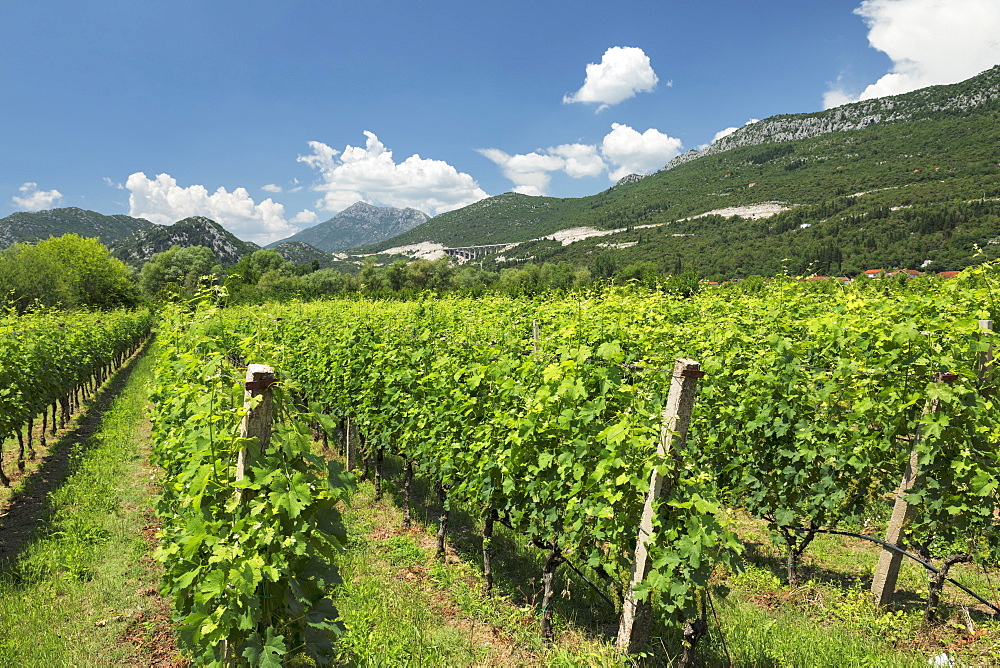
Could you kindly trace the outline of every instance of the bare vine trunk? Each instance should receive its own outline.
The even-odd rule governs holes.
[[[403,527],[410,527],[412,523],[412,514],[411,491],[413,479],[413,460],[407,457],[406,464],[403,489],[404,495],[404,510]]]
[[[798,571],[799,562],[803,553],[815,537],[816,533],[811,531],[807,532],[799,533],[787,527],[779,526],[778,528],[784,539],[788,547],[788,551],[786,557],[786,568],[789,585],[794,587],[799,585],[801,581]]]
[[[17,466],[19,471],[25,471],[25,466],[24,462],[25,460],[25,445],[23,437],[19,426],[16,431],[19,445],[19,450]]]
[[[972,556],[967,553],[960,553],[950,555],[944,559],[938,573],[929,573],[928,595],[923,620],[925,624],[932,624],[938,621],[938,608],[943,587],[947,579],[949,570],[954,564],[972,562]],[[924,559],[929,559],[929,556]]]
[[[543,565],[542,575],[544,590],[542,603],[543,611],[541,622],[541,632],[543,640],[547,642],[551,641],[555,635],[552,629],[552,604],[555,595],[554,588],[554,579],[557,568],[564,560],[557,545],[554,541],[549,545],[550,551]]]
[[[5,473],[2,466],[2,448],[3,442],[0,438],[0,483],[5,487],[10,487],[10,483],[9,479]]]
[[[384,448],[380,446],[376,451],[375,456],[374,483],[376,501],[382,498],[382,474],[383,470]]]
[[[444,485],[439,483],[437,487],[438,496],[441,506],[441,513],[439,516],[439,525],[437,537],[437,547],[436,558],[443,561],[445,557],[445,540],[449,516],[447,500],[447,492]]]
[[[492,564],[492,540],[494,527],[497,517],[497,512],[495,508],[489,507],[484,516],[484,525],[482,533],[483,572],[484,576],[483,594],[491,596],[493,583]]]
[[[60,405],[61,415],[60,426],[65,429],[71,418],[72,411],[70,403],[70,395],[65,393],[60,399]]]
[[[678,668],[691,668],[696,665],[696,648],[699,641],[708,631],[706,602],[708,594],[704,591],[699,594],[699,614],[697,618],[686,622],[682,631],[683,645],[683,651],[678,663]]]

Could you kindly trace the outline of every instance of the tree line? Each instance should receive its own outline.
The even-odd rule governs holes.
[[[398,260],[380,264],[374,256],[366,257],[361,264],[337,268],[320,268],[318,261],[296,265],[273,250],[261,249],[249,254],[234,265],[225,268],[208,247],[175,247],[155,255],[138,269],[115,258],[99,241],[70,234],[33,244],[21,243],[0,251],[0,305],[19,313],[41,307],[106,309],[187,300],[211,288],[229,303],[256,303],[278,299],[308,299],[354,295],[378,298],[405,298],[429,291],[477,296],[488,294],[523,296],[599,288],[606,285],[633,285],[691,296],[705,287],[704,278],[718,278],[710,260],[699,268],[670,255],[653,259],[609,253],[585,257],[517,262],[504,266],[489,262],[458,265],[449,257],[433,260]],[[811,269],[787,265],[751,275],[737,284],[723,281],[723,290],[757,291],[767,282],[763,276],[818,273],[815,261]],[[812,248],[814,256],[829,257],[822,270],[840,261],[840,248],[828,243]],[[910,281],[919,290],[920,281]]]

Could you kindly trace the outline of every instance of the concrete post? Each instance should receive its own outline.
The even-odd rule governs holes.
[[[640,524],[631,583],[624,601],[617,641],[617,649],[629,653],[635,653],[646,640],[652,613],[649,600],[637,601],[635,590],[650,573],[651,563],[648,546],[654,526],[654,517],[657,501],[668,494],[672,485],[676,482],[676,474],[673,470],[662,476],[655,466],[651,474],[649,492],[647,496]],[[666,405],[662,414],[661,433],[657,453],[657,463],[669,457],[680,460],[690,422],[697,384],[697,379],[703,376],[699,363],[691,359],[681,359],[676,362]]]

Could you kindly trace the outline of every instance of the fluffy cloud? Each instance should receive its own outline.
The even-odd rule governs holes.
[[[292,223],[304,225],[312,225],[319,222],[319,218],[316,213],[308,209],[304,209],[304,210],[295,215],[291,220]]]
[[[282,187],[275,184],[267,184],[261,187],[261,189],[267,192],[278,194],[283,192]]]
[[[632,173],[649,173],[661,168],[671,159],[680,153],[682,148],[682,140],[671,137],[652,128],[640,133],[627,125],[614,123],[611,132],[603,138],[601,152],[605,159],[616,166],[608,173],[611,180],[615,181]]]
[[[868,87],[858,96],[853,96],[835,84],[824,96],[824,104],[827,108],[848,102],[899,94],[932,85],[952,83],[968,78],[1000,62],[1000,3],[992,0],[864,0],[854,12],[864,18],[869,29],[868,40],[872,47],[887,54],[893,63],[890,72]]]
[[[544,195],[550,182],[552,172],[564,171],[572,177],[597,176],[605,170],[605,164],[598,154],[595,146],[579,144],[566,144],[526,154],[510,155],[498,149],[480,149],[480,153],[501,167],[503,174],[515,184],[513,191],[529,195]]]
[[[605,53],[600,63],[591,63],[586,66],[586,77],[583,86],[576,92],[563,98],[563,103],[600,103],[599,111],[611,105],[616,104],[632,97],[638,92],[650,92],[655,89],[658,79],[652,68],[648,57],[640,47],[611,47]]]
[[[61,200],[63,195],[57,190],[42,191],[38,190],[37,183],[31,182],[26,182],[19,188],[20,196],[12,196],[12,202],[21,209],[29,211],[36,211],[50,208]]]
[[[323,211],[338,212],[362,199],[372,204],[415,208],[431,215],[459,208],[488,197],[469,174],[460,172],[444,161],[421,158],[417,153],[396,164],[391,153],[378,139],[375,134],[365,131],[366,147],[346,146],[342,153],[321,142],[315,141],[308,142],[313,154],[299,156],[297,160],[317,169],[322,182],[311,187],[324,195],[315,205]]]
[[[574,178],[597,176],[603,172],[606,166],[603,160],[598,154],[596,146],[580,144],[565,144],[548,149],[552,154],[564,160],[563,168],[568,175]]]
[[[130,192],[129,203],[131,216],[145,218],[157,224],[170,224],[190,216],[204,216],[217,222],[239,238],[265,244],[295,233],[297,229],[286,220],[283,205],[268,198],[259,203],[254,202],[245,188],[237,188],[231,192],[221,187],[211,194],[203,185],[179,186],[174,178],[167,174],[158,174],[155,179],[150,179],[142,172],[135,172],[128,177],[125,186]],[[297,222],[310,222],[300,219],[308,210],[299,214],[293,219]]]
[[[501,167],[503,174],[515,184],[513,191],[530,195],[545,195],[553,173],[561,171],[574,178],[593,177],[607,172],[610,180],[615,181],[630,173],[647,173],[657,170],[681,151],[681,141],[652,128],[641,134],[628,126],[615,123],[610,133],[605,136],[600,147],[586,144],[567,144],[536,150],[531,153],[511,155],[499,149],[479,149],[480,153]]]
[[[499,149],[479,149],[479,152],[499,166],[504,176],[514,183],[513,191],[523,194],[537,196],[545,194],[551,179],[551,172],[558,171],[564,168],[565,162],[562,158],[537,151],[527,154],[510,155]]]

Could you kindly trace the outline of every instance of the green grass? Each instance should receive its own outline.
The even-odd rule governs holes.
[[[119,640],[126,632],[152,642],[158,630],[159,599],[155,595],[158,576],[148,554],[149,550],[143,536],[150,501],[146,483],[152,473],[147,467],[141,445],[147,381],[151,371],[151,355],[140,357],[121,394],[112,402],[98,430],[81,442],[70,444],[71,472],[64,484],[50,495],[48,516],[21,554],[4,564],[0,577],[0,666],[65,666],[128,665],[136,662],[134,645]]]

